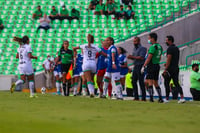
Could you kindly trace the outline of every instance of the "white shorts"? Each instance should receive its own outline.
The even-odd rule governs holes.
[[[57,76],[58,75],[60,79],[62,77],[62,73],[60,72],[54,71],[54,76]]]
[[[105,74],[105,78],[106,77],[110,78],[115,81],[117,80],[120,80],[120,72],[116,72],[110,73],[111,72],[106,72]]]
[[[82,68],[83,72],[90,71],[93,73],[96,73],[96,62],[86,62],[88,63],[83,63]]]
[[[19,64],[18,68],[20,75],[32,75],[34,73],[33,69],[32,64]]]
[[[124,78],[126,76],[124,75],[120,75],[120,78]]]

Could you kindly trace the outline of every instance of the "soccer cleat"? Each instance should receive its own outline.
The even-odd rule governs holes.
[[[11,87],[10,88],[10,92],[13,93],[15,89],[16,86],[15,83],[12,83]]]
[[[38,97],[35,93],[34,95],[30,95],[30,98],[38,98]]]
[[[149,102],[150,100],[150,102],[154,102],[153,98],[150,98]]]
[[[169,100],[165,99],[163,99],[164,104],[165,103],[169,103]]]
[[[180,104],[181,103],[185,103],[187,101],[183,98],[179,100],[178,103]]]
[[[90,98],[94,98],[94,94],[90,94]]]
[[[100,98],[106,98],[106,96],[104,95],[100,95]]]
[[[163,103],[164,102],[161,98],[160,100],[159,98],[158,103]]]

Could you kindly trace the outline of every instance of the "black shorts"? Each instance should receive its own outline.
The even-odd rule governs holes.
[[[147,66],[147,74],[146,79],[157,80],[159,79],[159,77],[160,65],[158,64],[151,64]]]
[[[70,68],[71,64],[61,64],[61,73],[68,73],[68,72]]]

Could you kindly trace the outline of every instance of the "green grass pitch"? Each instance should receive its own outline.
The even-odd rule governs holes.
[[[66,97],[47,94],[44,95],[38,94],[39,98],[29,98],[29,93],[15,93],[11,94],[8,92],[0,91],[0,133],[71,133],[196,133],[200,132],[200,102],[188,102],[184,104],[178,104],[177,101],[172,101],[167,104],[160,104],[156,102],[152,103],[148,102],[122,101],[105,99],[93,98],[95,99],[80,97]]]

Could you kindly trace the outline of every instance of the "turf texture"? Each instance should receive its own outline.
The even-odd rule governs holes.
[[[166,104],[162,104],[155,102],[154,103],[138,101],[122,101],[105,99],[80,97],[66,97],[47,94],[44,95],[38,94],[38,98],[29,98],[29,94],[20,92],[11,94],[8,92],[0,91],[0,133],[71,133],[196,133],[200,132],[200,102],[189,102],[182,104],[178,104],[176,100]]]

